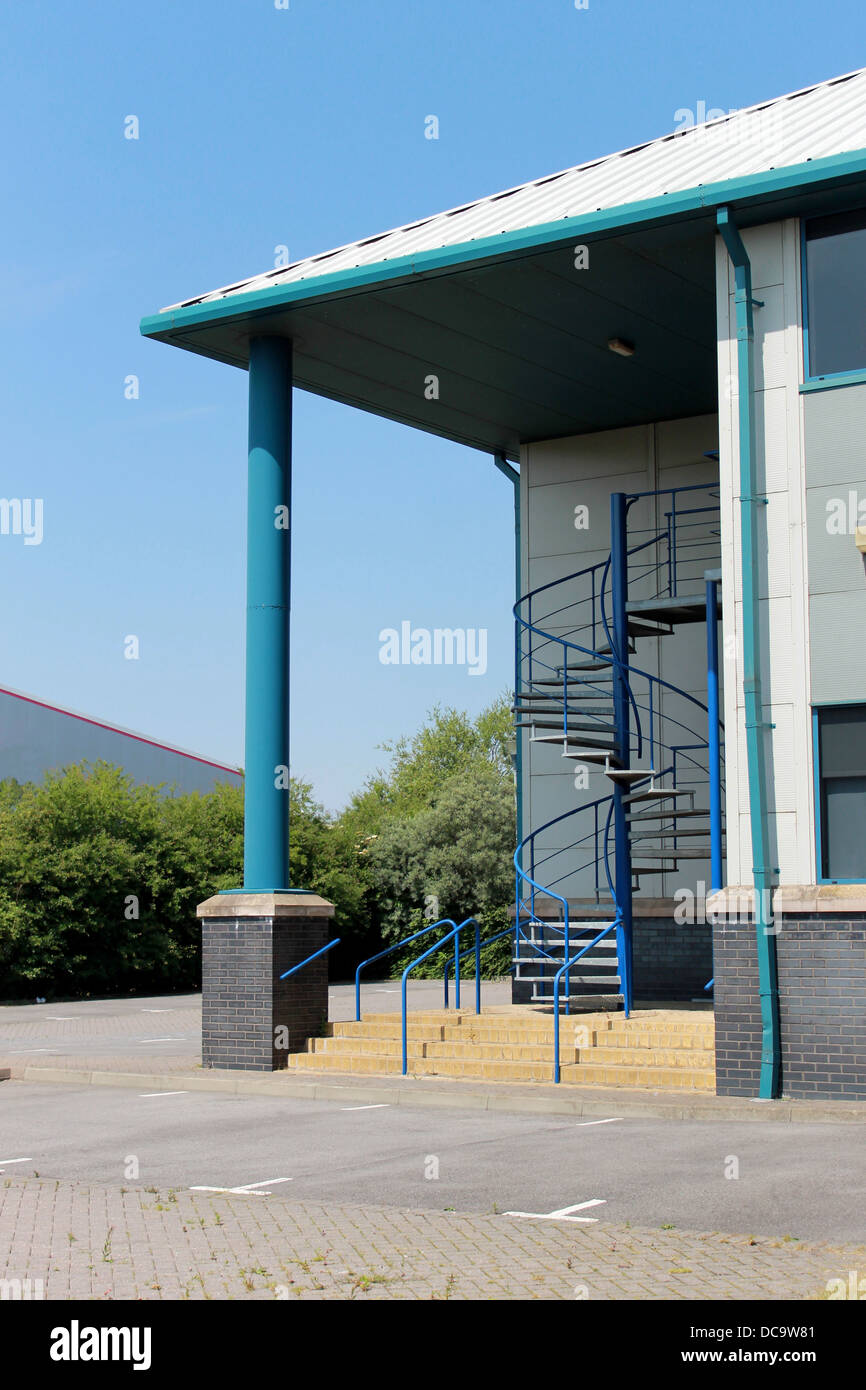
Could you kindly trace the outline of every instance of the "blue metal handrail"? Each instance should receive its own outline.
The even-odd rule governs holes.
[[[453,925],[453,930],[431,946],[404,969],[401,980],[401,1022],[402,1044],[402,1074],[406,1075],[408,1071],[407,1017],[407,979],[412,970],[430,956],[453,940],[455,944],[455,965],[459,976],[459,935],[463,928],[471,923],[478,925],[475,918],[467,918],[458,925]],[[480,973],[480,952],[476,958],[476,970]],[[459,993],[456,1000],[459,1009]],[[481,976],[477,972],[477,980]]]
[[[279,976],[279,980],[283,980],[291,976],[334,947],[340,942],[340,938],[335,938],[303,961],[293,967]]]
[[[587,944],[570,959],[567,958],[554,977],[554,1082],[558,1084],[561,1078],[560,1059],[559,995],[561,978],[570,971],[583,955],[595,946],[615,929],[621,920],[618,914],[614,921],[608,924],[592,941]],[[566,1003],[566,1013],[568,1008]]]
[[[373,956],[359,963],[355,973],[355,1015],[356,1021],[361,1022],[360,974],[363,968],[382,959],[386,956],[418,939],[419,937],[440,926],[447,925],[456,926],[452,919],[441,919],[438,921],[430,924],[424,928],[390,946]]]
[[[476,960],[476,986],[475,997],[476,1001],[475,1010],[476,1014],[481,1014],[480,961],[480,952],[487,946],[502,938],[513,934],[513,930],[510,926],[484,941],[480,941],[480,924],[476,923],[476,939],[474,945],[466,948],[460,952],[459,960],[463,960],[474,953]],[[449,983],[450,961],[446,960],[444,970],[443,980],[444,984],[444,1007],[449,1009]]]

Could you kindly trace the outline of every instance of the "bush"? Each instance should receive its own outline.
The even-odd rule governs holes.
[[[0,994],[6,997],[54,997],[199,988],[201,977],[201,934],[195,908],[203,899],[243,881],[243,789],[220,783],[212,793],[168,794],[164,788],[137,786],[116,766],[83,763],[49,775],[43,786],[0,783]],[[354,959],[368,921],[363,876],[358,873],[354,848],[335,832],[306,784],[293,782],[289,792],[294,880],[330,898],[337,907],[334,930],[343,937]]]

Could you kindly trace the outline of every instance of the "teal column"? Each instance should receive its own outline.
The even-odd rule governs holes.
[[[248,468],[244,889],[252,892],[288,890],[289,886],[288,833],[290,560],[292,345],[283,338],[263,337],[251,340],[249,359],[249,445]]]

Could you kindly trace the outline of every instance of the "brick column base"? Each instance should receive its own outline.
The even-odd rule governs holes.
[[[287,1052],[302,1050],[309,1036],[320,1035],[328,1017],[328,955],[324,955],[284,982],[278,977],[326,944],[334,905],[312,893],[247,893],[215,895],[196,909],[202,925],[202,1067],[265,1071],[285,1069]]]

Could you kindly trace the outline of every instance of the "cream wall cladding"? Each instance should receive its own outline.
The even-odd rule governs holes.
[[[799,222],[793,219],[749,229],[742,236],[752,263],[754,299],[755,355],[754,409],[756,430],[758,492],[768,499],[758,519],[759,584],[758,597],[763,716],[774,727],[766,733],[770,844],[781,885],[815,882],[811,741],[805,470],[801,395],[802,365]],[[733,885],[752,882],[752,860],[743,700],[742,601],[736,327],[733,272],[720,238],[717,247],[720,472],[724,608],[726,801],[727,821],[727,882]]]
[[[606,559],[610,548],[610,497],[613,492],[640,493],[717,481],[718,464],[710,455],[719,447],[715,414],[535,443],[524,447],[521,458],[522,533],[522,591],[526,593]],[[524,834],[569,811],[611,794],[612,784],[594,764],[581,765],[562,757],[560,746],[532,743],[524,733]],[[539,860],[545,860],[536,877],[568,898],[587,899],[606,888],[603,869],[589,867],[591,841],[575,849],[575,840],[593,830],[592,812],[547,830],[539,839]],[[640,638],[632,660],[638,666],[704,701],[706,697],[706,641],[704,625],[685,626],[663,639]],[[532,620],[546,632],[567,637],[588,609],[576,610],[571,606],[587,592],[583,583],[562,584],[533,600]],[[676,887],[709,880],[709,863],[691,861],[670,875],[643,879],[638,897],[670,896]],[[662,526],[666,501],[646,498],[633,505],[629,515],[630,540],[643,527],[648,535]],[[679,695],[664,693],[665,713],[694,726],[697,712]],[[639,581],[633,581],[629,597],[651,596],[641,592]],[[706,805],[706,787],[700,786],[696,805]],[[703,575],[695,587],[703,592]]]

